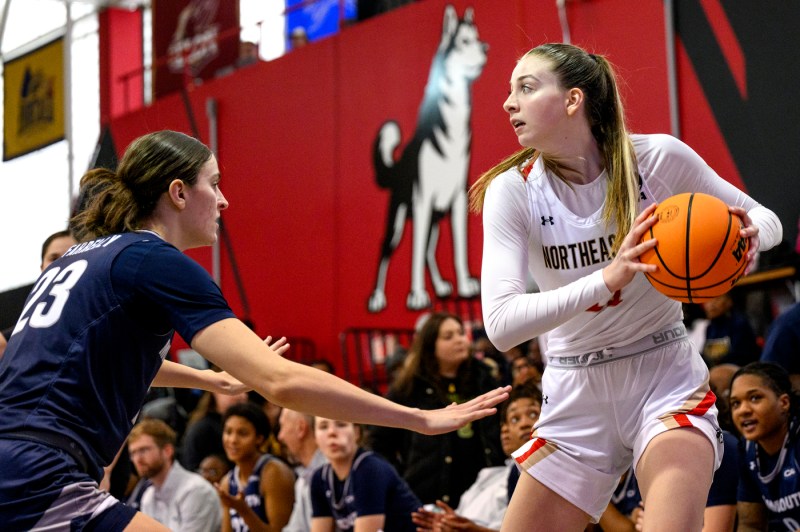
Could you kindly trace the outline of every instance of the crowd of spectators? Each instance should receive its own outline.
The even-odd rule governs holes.
[[[480,328],[466,328],[458,315],[438,311],[419,320],[413,340],[397,364],[387,396],[407,406],[429,409],[468,400],[502,383],[513,385],[510,396],[497,415],[472,423],[451,434],[431,436],[382,427],[364,427],[281,408],[252,393],[203,392],[198,399],[181,404],[181,395],[152,396],[102,484],[119,498],[176,530],[268,530],[301,531],[366,530],[498,530],[520,472],[509,454],[527,441],[542,408],[541,382],[546,363],[546,338],[538,338],[502,353],[493,347]],[[800,510],[785,502],[797,493],[792,466],[800,456],[796,393],[799,384],[800,302],[781,311],[761,337],[733,293],[685,311],[693,339],[709,367],[709,383],[714,393],[725,454],[708,495],[704,531],[734,530],[737,522],[778,530],[781,523],[800,523]],[[605,531],[640,530],[645,509],[632,467],[623,477],[601,521],[588,529]],[[63,230],[47,239],[41,252],[43,269],[75,241]],[[311,364],[325,371],[336,372],[330,361],[319,359]]]

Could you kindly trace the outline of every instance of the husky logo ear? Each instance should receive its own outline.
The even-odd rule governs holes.
[[[464,21],[469,24],[473,24],[474,10],[472,7],[468,7],[465,11],[464,16]]]
[[[448,46],[451,39],[455,33],[459,23],[456,11],[453,5],[447,5],[445,9],[441,46]]]

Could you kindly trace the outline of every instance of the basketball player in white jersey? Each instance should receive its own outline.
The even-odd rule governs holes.
[[[639,261],[640,254],[656,245],[654,240],[638,242],[655,220],[651,216],[657,203],[679,192],[702,192],[719,197],[745,222],[740,237],[750,239],[749,270],[759,249],[768,249],[781,241],[782,229],[776,215],[718,176],[692,149],[668,135],[629,135],[612,67],[604,58],[567,44],[545,44],[531,50],[515,66],[504,108],[523,149],[484,174],[472,188],[472,209],[483,210],[484,242],[482,273],[483,315],[488,336],[501,351],[547,332],[547,365],[542,382],[544,403],[531,440],[514,454],[523,470],[503,524],[504,531],[583,530],[588,522],[597,522],[622,474],[633,462],[646,507],[645,530],[700,530],[712,474],[720,460],[722,441],[705,363],[685,335],[680,304],[656,292],[642,274],[656,269]],[[542,292],[525,293],[528,272]]]

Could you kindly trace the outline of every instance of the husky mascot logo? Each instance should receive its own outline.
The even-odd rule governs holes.
[[[383,123],[374,144],[373,156],[378,186],[390,189],[390,201],[375,288],[369,299],[368,310],[376,314],[386,307],[385,283],[390,258],[402,238],[407,219],[413,220],[411,287],[406,303],[409,310],[418,310],[431,306],[431,299],[425,284],[425,264],[428,268],[436,297],[452,295],[453,286],[441,277],[436,261],[436,251],[439,233],[439,221],[450,212],[458,296],[473,297],[480,293],[479,281],[470,275],[467,258],[467,217],[468,213],[467,184],[471,143],[471,85],[480,75],[486,60],[487,45],[479,40],[477,29],[473,22],[473,9],[467,7],[463,19],[459,19],[453,6],[448,5],[445,10],[441,40],[433,62],[420,109],[415,133],[397,161],[393,155],[401,140],[400,126],[393,120]]]

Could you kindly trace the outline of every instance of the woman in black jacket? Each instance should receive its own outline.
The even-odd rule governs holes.
[[[461,495],[474,481],[479,470],[485,467],[504,464],[499,435],[499,422],[496,414],[478,421],[470,423],[453,433],[437,436],[426,436],[405,430],[380,427],[373,428],[370,440],[372,449],[384,455],[398,470],[422,502],[426,504],[441,500],[454,507],[458,505]],[[406,360],[388,394],[390,399],[404,405],[424,409],[444,407],[452,403],[462,403],[496,387],[497,383],[487,365],[471,356],[471,345],[460,318],[452,314],[440,312],[431,315],[416,335]]]

